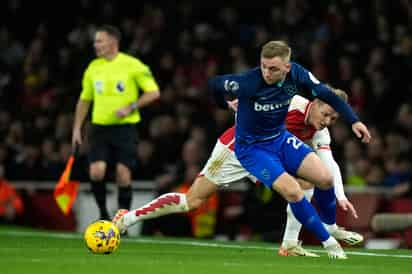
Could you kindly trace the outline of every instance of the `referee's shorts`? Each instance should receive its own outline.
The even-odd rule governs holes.
[[[89,161],[92,163],[98,161],[103,161],[107,163],[121,163],[125,165],[130,169],[134,168],[136,164],[137,150],[137,144],[138,138],[136,124],[127,124],[125,125],[109,125],[105,126],[99,125],[92,125],[89,137],[90,143]]]

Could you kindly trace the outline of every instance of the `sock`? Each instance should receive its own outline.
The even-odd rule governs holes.
[[[319,209],[319,214],[321,219],[323,223],[330,225],[335,224],[336,222],[336,199],[335,195],[334,188],[332,187],[326,190],[322,190],[316,187],[315,188],[314,193],[314,197],[317,202]]]
[[[304,195],[308,201],[311,201],[314,193],[314,188],[312,188],[304,190]]]
[[[92,179],[91,184],[91,191],[93,194],[97,204],[99,211],[100,215],[100,219],[104,219],[106,220],[110,219],[108,213],[106,205],[106,196],[107,192],[106,189],[106,185],[104,181],[93,181]]]
[[[302,225],[295,217],[293,213],[289,204],[287,206],[287,219],[284,233],[282,243],[283,247],[284,246],[288,244],[295,245],[297,245],[299,240],[298,241],[300,231],[302,227]],[[313,188],[305,190],[304,189],[304,194],[307,200],[310,201],[313,195]]]
[[[308,201],[304,196],[300,201],[289,203],[290,207],[296,219],[309,230],[316,235],[319,241],[323,242],[329,239],[330,235],[326,229],[323,225],[316,211],[312,205]]]
[[[326,247],[339,244],[335,238],[333,237],[329,237],[328,239],[322,242],[323,247]]]
[[[132,189],[131,185],[127,186],[123,186],[118,188],[118,204],[120,209],[127,209],[129,210],[131,206],[132,196]]]
[[[147,204],[137,209],[131,211],[124,216],[124,223],[129,226],[139,221],[155,218],[165,215],[176,213],[181,213],[186,212],[189,210],[185,194],[179,193],[166,193],[157,198],[153,200]]]
[[[337,229],[338,231],[338,227],[336,223],[331,225],[325,224],[324,222],[324,225],[330,234],[334,233]]]

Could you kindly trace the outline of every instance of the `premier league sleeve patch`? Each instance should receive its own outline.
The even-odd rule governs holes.
[[[116,85],[116,90],[121,93],[122,92],[125,90],[125,83],[123,81],[119,80]]]
[[[233,81],[225,80],[224,85],[224,89],[229,92],[236,93],[236,92],[239,88],[239,83],[237,81]]]

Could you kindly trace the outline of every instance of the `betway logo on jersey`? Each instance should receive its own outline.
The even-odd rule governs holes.
[[[272,111],[289,105],[291,101],[291,99],[289,99],[285,101],[280,103],[264,104],[260,104],[257,102],[254,103],[254,110],[259,112],[262,111],[266,112],[268,111]]]

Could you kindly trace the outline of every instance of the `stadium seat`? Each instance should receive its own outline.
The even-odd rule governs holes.
[[[408,198],[398,198],[390,201],[387,206],[387,211],[393,213],[412,213],[412,199]],[[400,234],[400,237],[402,237],[405,243],[405,244],[408,248],[412,248],[412,229],[408,229]]]

